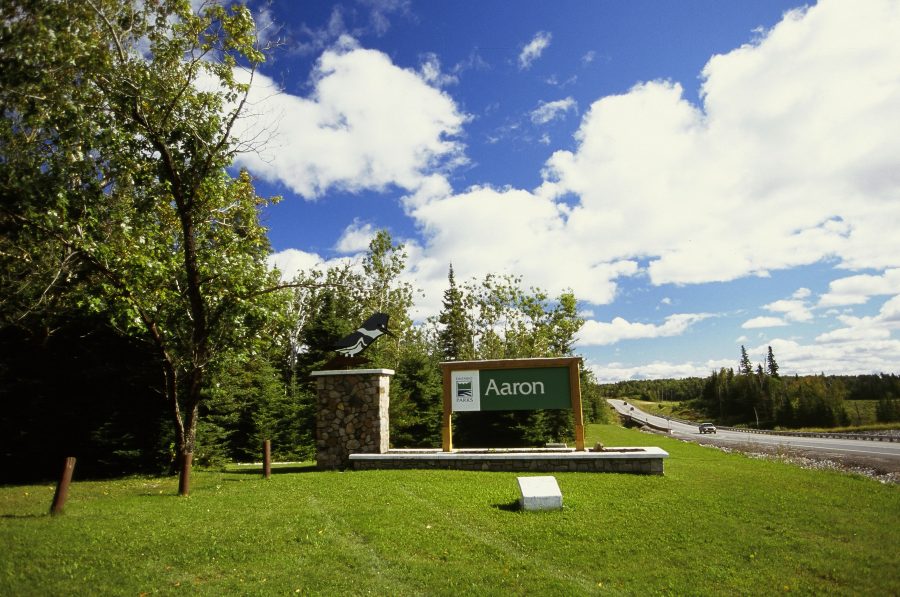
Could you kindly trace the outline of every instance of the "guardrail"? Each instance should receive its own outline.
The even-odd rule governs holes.
[[[855,440],[900,442],[900,436],[872,434],[850,433],[816,432],[798,432],[782,431],[762,430],[721,426],[717,426],[718,429],[745,433],[767,435],[798,437],[827,438]]]
[[[664,427],[651,423],[645,419],[643,420],[635,416],[619,412],[619,416],[632,422],[637,423],[641,425],[649,427],[655,430],[667,433],[672,431],[668,428]]]
[[[887,435],[852,433],[781,431],[740,428],[716,425],[717,429],[752,434],[797,437],[825,438],[854,440],[900,442],[900,436],[894,435]],[[663,432],[670,433],[670,429],[652,423],[648,421],[626,413],[618,412],[620,416],[629,420]],[[668,420],[696,427],[699,423],[692,421],[669,417]],[[639,411],[643,414],[649,414]]]

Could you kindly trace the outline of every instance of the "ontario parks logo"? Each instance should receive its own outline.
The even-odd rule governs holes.
[[[480,379],[478,371],[467,370],[465,371],[453,371],[451,374],[451,383],[450,383],[452,407],[454,411],[475,411],[480,410]]]

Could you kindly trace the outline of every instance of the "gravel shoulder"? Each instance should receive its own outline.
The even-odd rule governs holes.
[[[793,447],[773,446],[751,443],[736,444],[732,442],[724,443],[706,435],[695,442],[727,452],[738,452],[753,458],[760,458],[781,461],[810,469],[833,470],[862,475],[886,484],[900,484],[900,463],[895,459],[873,455],[842,455],[828,454],[827,456],[817,452]]]

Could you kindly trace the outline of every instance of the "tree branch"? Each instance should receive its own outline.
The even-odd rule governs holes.
[[[116,48],[119,59],[123,64],[126,60],[126,53],[123,45],[115,29],[105,13],[101,11],[97,5],[91,0],[87,0],[88,4],[94,11],[104,22],[115,43]]]

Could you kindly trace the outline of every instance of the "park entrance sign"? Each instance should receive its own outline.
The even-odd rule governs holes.
[[[453,411],[568,409],[572,407],[568,367],[532,367],[516,369],[457,370],[451,372],[451,394]]]
[[[444,415],[443,420],[443,450],[449,452],[452,448],[451,412],[472,411],[528,410],[549,409],[573,409],[574,413],[577,450],[584,450],[583,423],[578,365],[582,359],[576,357],[444,362],[440,364],[443,374]]]

